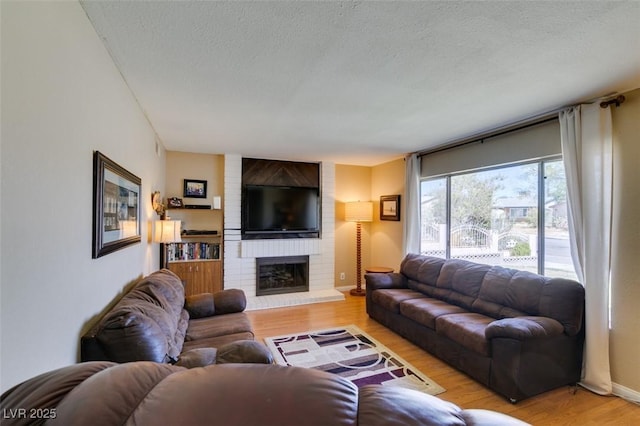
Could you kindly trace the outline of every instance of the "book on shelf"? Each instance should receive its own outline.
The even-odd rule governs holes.
[[[168,262],[177,261],[200,260],[220,260],[220,243],[198,242],[184,242],[182,243],[170,243],[166,244],[166,254]]]

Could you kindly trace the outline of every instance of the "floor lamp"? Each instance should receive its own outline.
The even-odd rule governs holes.
[[[358,201],[356,202],[347,202],[345,205],[345,220],[349,222],[356,222],[356,255],[357,259],[356,276],[356,288],[350,291],[350,295],[360,296],[364,296],[365,292],[362,288],[361,257],[361,232],[362,222],[371,222],[373,213],[373,203],[369,201]]]

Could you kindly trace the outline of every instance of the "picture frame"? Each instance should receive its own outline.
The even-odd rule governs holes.
[[[137,243],[141,243],[141,179],[125,169],[98,151],[94,151],[93,158],[93,223],[92,258],[98,258]]]
[[[207,181],[205,180],[184,179],[184,187],[183,196],[186,198],[207,198]]]
[[[385,195],[380,197],[380,220],[391,221],[400,221],[400,195]]]

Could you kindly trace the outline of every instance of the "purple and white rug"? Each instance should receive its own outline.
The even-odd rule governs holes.
[[[265,338],[265,342],[274,356],[276,364],[312,368],[339,375],[351,381],[358,387],[370,384],[377,384],[403,387],[421,391],[432,395],[436,395],[445,391],[444,389],[393,352],[354,325],[329,329]]]

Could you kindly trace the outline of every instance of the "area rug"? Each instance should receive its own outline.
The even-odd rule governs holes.
[[[266,338],[265,342],[274,356],[276,363],[283,365],[313,368],[339,375],[351,381],[358,387],[371,384],[379,384],[387,386],[397,386],[421,391],[433,395],[445,392],[443,388],[393,352],[354,325],[349,325],[330,329]]]

